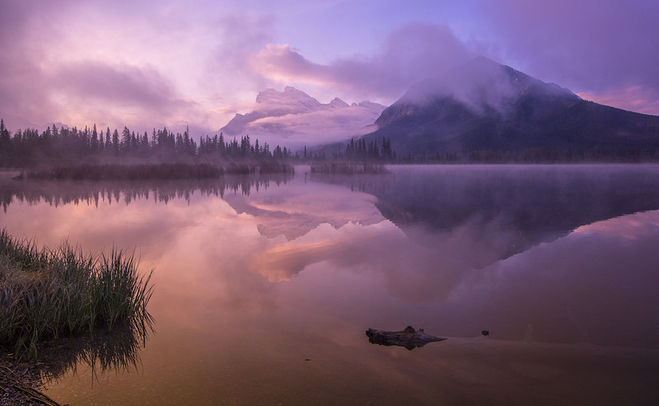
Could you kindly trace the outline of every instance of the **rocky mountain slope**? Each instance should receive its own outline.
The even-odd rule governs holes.
[[[520,159],[598,159],[634,157],[659,157],[659,117],[631,112],[584,100],[570,91],[555,84],[546,83],[507,66],[479,57],[438,77],[427,79],[410,88],[407,93],[389,107],[385,109],[376,121],[377,130],[365,136],[367,141],[387,137],[399,156],[452,157],[460,159]]]

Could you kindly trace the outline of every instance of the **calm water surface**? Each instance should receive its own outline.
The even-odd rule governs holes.
[[[316,176],[299,166],[294,177],[228,178],[221,182],[144,182],[128,183],[18,182],[2,179],[0,225],[16,236],[36,239],[41,244],[56,246],[66,238],[89,252],[109,251],[113,246],[137,251],[143,273],[154,268],[155,293],[149,307],[156,320],[155,329],[135,358],[134,366],[105,369],[82,362],[48,384],[46,393],[60,402],[73,405],[252,404],[391,404],[538,403],[659,404],[659,357],[659,166],[651,165],[497,166],[458,166],[394,167],[391,174],[348,177]],[[408,324],[450,339],[413,350],[369,344],[363,330],[369,327],[399,331]],[[482,329],[489,329],[490,337],[479,336]]]

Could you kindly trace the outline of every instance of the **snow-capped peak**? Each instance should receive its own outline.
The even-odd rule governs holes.
[[[330,107],[335,108],[340,108],[349,107],[349,106],[346,102],[341,99],[337,97],[335,97],[329,104]]]

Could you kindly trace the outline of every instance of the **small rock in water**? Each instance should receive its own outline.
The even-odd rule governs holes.
[[[482,330],[481,333],[484,336],[489,336],[490,333],[489,330]]]
[[[305,361],[311,361],[311,358],[305,358]]]

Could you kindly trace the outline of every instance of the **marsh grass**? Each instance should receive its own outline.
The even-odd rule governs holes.
[[[32,241],[15,239],[3,229],[0,233],[0,345],[10,351],[33,358],[38,356],[40,344],[50,339],[85,334],[93,335],[95,329],[102,328],[109,330],[122,326],[143,335],[152,328],[152,318],[146,309],[152,294],[151,273],[145,276],[139,275],[134,257],[113,249],[109,255],[102,254],[97,257],[86,255],[64,242],[58,249],[38,248]]]

